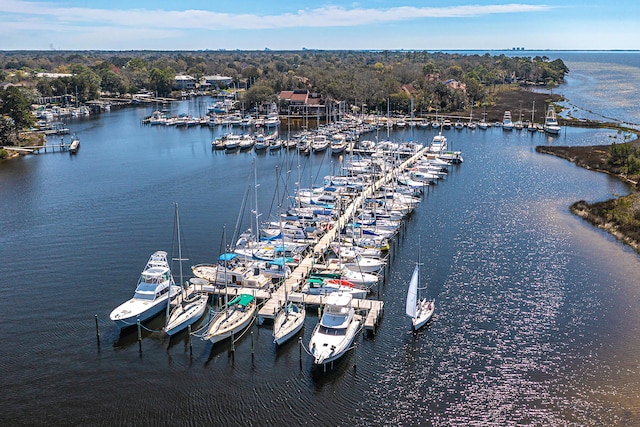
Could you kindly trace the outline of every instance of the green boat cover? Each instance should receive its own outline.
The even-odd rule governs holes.
[[[341,277],[341,273],[314,273],[310,275],[310,278],[323,278],[338,279]]]
[[[232,301],[228,302],[228,306],[233,306],[234,304],[238,304],[243,307],[245,307],[251,303],[254,299],[255,298],[251,295],[247,294],[243,294],[236,296]]]

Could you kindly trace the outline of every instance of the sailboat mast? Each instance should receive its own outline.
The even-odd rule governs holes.
[[[254,231],[256,242],[260,241],[259,220],[260,214],[258,210],[258,191],[257,174],[256,161],[255,156],[253,160],[254,174],[254,194],[255,200],[254,204],[255,212],[254,210],[255,218],[255,233]]]
[[[181,241],[180,224],[179,215],[178,204],[176,201],[175,206],[175,217],[177,234],[178,246],[179,267],[180,279],[180,283],[182,287],[183,281],[183,277],[182,260],[183,262],[181,247]]]

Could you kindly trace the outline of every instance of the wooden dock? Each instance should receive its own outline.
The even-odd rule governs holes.
[[[40,154],[41,151],[48,152],[64,152],[69,151],[70,144],[63,144],[46,144],[39,146],[30,146],[18,147],[8,146],[0,147],[6,150],[13,151],[25,154]]]
[[[264,301],[258,313],[258,324],[262,324],[266,320],[273,320],[281,306],[288,300],[306,305],[322,307],[328,296],[312,295],[299,292],[301,287],[310,275],[318,258],[322,257],[329,246],[335,239],[337,234],[343,225],[347,223],[360,204],[360,197],[356,197],[354,201],[346,207],[331,229],[327,231],[315,245],[311,254],[304,258],[280,286],[274,291],[259,289],[230,287],[220,288],[210,284],[200,286],[201,290],[217,295],[224,295],[235,296],[242,293],[252,295],[256,298]],[[379,300],[361,299],[353,299],[352,304],[356,310],[366,312],[364,327],[365,332],[375,334],[378,325],[384,311],[384,302]],[[414,163],[427,152],[426,146],[368,187],[363,192],[364,197],[369,197],[382,186],[390,182],[398,173]]]

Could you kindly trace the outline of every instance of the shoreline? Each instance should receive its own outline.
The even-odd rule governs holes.
[[[640,254],[640,194],[638,192],[640,176],[629,176],[616,169],[608,163],[610,145],[598,145],[596,146],[570,147],[564,146],[536,146],[536,152],[552,155],[569,161],[580,167],[597,172],[604,173],[616,178],[630,186],[630,194],[601,202],[589,203],[583,200],[578,201],[569,206],[569,210],[595,227],[607,232],[621,242],[633,248],[636,252]],[[636,130],[628,130],[636,135],[636,140],[627,143],[636,148],[640,148],[640,141]]]
[[[621,242],[633,248],[636,252],[640,253],[640,196],[636,191],[640,182],[640,176],[628,176],[608,164],[610,145],[596,145],[592,146],[535,146],[536,152],[555,156],[566,160],[586,169],[608,174],[631,186],[631,194],[601,202],[590,204],[583,200],[573,203],[569,208],[571,212],[598,228],[609,233]],[[508,108],[516,99],[521,107],[525,99],[533,104],[533,100],[540,101],[556,102],[556,97],[552,100],[550,95],[536,92],[521,88],[507,88],[489,110],[485,106],[484,111],[491,110],[487,117],[496,115],[504,109]],[[619,123],[596,121],[569,117],[558,119],[562,126],[617,129],[635,135],[636,139],[627,143],[640,150],[640,131],[625,126]],[[21,134],[19,146],[26,144],[32,146],[46,144],[46,136],[30,133]],[[0,159],[0,163],[26,155],[28,153],[6,150],[8,154],[4,159]],[[524,113],[521,108],[520,116],[525,117]],[[637,214],[633,206],[639,206]],[[530,109],[529,114],[534,115],[534,111]],[[638,225],[634,222],[638,215]]]

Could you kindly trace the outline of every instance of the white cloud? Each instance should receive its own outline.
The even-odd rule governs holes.
[[[28,19],[38,16],[45,20],[53,21],[54,27],[62,24],[75,26],[96,25],[107,25],[115,27],[182,29],[229,30],[236,29],[276,29],[310,27],[329,27],[360,26],[432,18],[459,18],[514,13],[532,13],[548,11],[552,6],[519,4],[436,7],[419,7],[363,8],[356,4],[350,8],[331,6],[296,11],[277,15],[233,14],[221,13],[205,10],[158,10],[135,9],[117,10],[60,6],[51,3],[16,0],[4,0],[0,5],[0,12],[6,15],[0,19],[3,24],[15,23],[16,19]],[[5,14],[19,15],[10,17]]]

